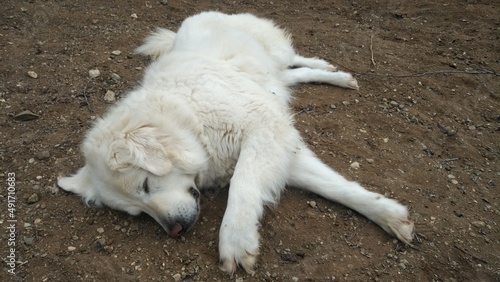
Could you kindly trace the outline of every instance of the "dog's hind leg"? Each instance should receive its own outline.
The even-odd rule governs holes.
[[[295,54],[292,59],[291,65],[289,66],[294,67],[305,67],[313,69],[318,69],[330,71],[335,71],[338,69],[337,68],[326,61],[315,57],[313,58],[304,57],[300,55],[296,54]]]
[[[301,68],[288,69],[284,70],[284,80],[287,86],[293,86],[302,83],[310,83],[314,82],[319,83],[325,83],[334,85],[346,88],[355,89],[359,89],[356,79],[349,73],[343,72],[341,71],[333,72],[321,69],[314,69],[306,67],[299,67]]]
[[[349,181],[322,162],[307,148],[303,148],[296,152],[296,159],[293,164],[287,184],[291,186],[304,189],[315,193],[325,198],[342,204],[360,213],[379,225],[387,232],[393,235],[406,244],[410,244],[414,236],[414,226],[413,222],[409,220],[407,208],[396,201],[374,192],[370,192],[355,182]]]

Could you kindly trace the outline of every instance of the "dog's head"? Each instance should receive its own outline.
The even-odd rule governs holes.
[[[170,135],[166,133],[157,126],[148,124],[127,125],[119,131],[109,130],[103,121],[97,123],[93,130],[89,132],[82,146],[86,163],[74,176],[58,178],[58,185],[65,190],[78,194],[88,203],[101,204],[136,215],[145,212],[155,219],[172,236],[176,237],[190,229],[197,219],[199,214],[199,198],[200,194],[195,183],[196,174],[201,170],[206,160],[204,152],[190,134],[181,130],[174,130],[176,135]]]

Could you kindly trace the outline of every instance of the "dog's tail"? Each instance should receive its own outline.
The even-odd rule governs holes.
[[[158,28],[156,31],[147,36],[142,45],[135,50],[135,54],[136,53],[157,58],[161,55],[170,52],[173,46],[173,42],[175,38],[176,33],[170,30],[162,28]]]

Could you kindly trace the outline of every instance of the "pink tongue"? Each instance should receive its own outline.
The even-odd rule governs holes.
[[[178,237],[182,231],[183,229],[181,224],[177,223],[176,223],[172,229],[170,231],[169,235],[172,237]]]

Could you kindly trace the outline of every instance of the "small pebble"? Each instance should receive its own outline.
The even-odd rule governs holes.
[[[367,162],[371,164],[375,163],[374,162],[374,159],[369,158],[365,160],[367,161]]]
[[[39,118],[39,116],[35,114],[28,110],[26,110],[19,113],[14,116],[14,119],[20,121],[26,121],[33,120]]]
[[[486,226],[485,222],[481,221],[475,221],[471,223],[472,225],[479,228],[480,227],[484,227]]]
[[[131,14],[131,16],[133,19],[137,19],[138,17],[136,13],[132,13],[134,14]]]
[[[27,73],[29,77],[34,78],[34,79],[38,78],[38,74],[36,72],[32,71],[28,71]]]
[[[69,246],[67,247],[68,251],[72,251],[76,250],[76,247],[72,246]]]
[[[434,224],[436,220],[436,218],[432,216],[430,218],[430,224]]]
[[[89,71],[89,75],[91,78],[95,78],[99,76],[100,75],[100,71],[97,69],[92,69],[90,70]]]
[[[179,282],[177,281],[181,281],[181,274],[177,274],[179,273],[175,274],[172,276],[174,280],[174,281]]]
[[[458,210],[454,210],[453,213],[458,217],[463,217],[464,215],[462,211]]]
[[[103,232],[104,234],[104,230],[101,226],[100,228],[97,228],[97,232],[102,234]]]
[[[117,82],[120,81],[121,77],[117,74],[116,73],[112,73],[110,77],[113,82]]]
[[[97,244],[102,247],[104,247],[106,244],[106,240],[103,238],[101,238],[97,240]]]
[[[37,193],[33,193],[27,200],[28,205],[29,204],[33,204],[39,201],[39,198]]]
[[[114,92],[110,90],[109,90],[105,93],[104,98],[104,100],[109,103],[116,101],[116,97],[115,92]]]
[[[37,154],[37,158],[40,160],[48,159],[50,156],[50,152],[48,150],[44,150],[42,151]]]
[[[28,246],[33,244],[34,240],[34,238],[30,237],[24,237],[24,240],[23,240],[26,245],[28,245]]]
[[[37,225],[38,225],[43,221],[39,218],[38,218],[34,220],[34,224]]]
[[[359,169],[360,168],[360,164],[357,162],[352,162],[350,165],[351,168],[355,169]]]
[[[310,207],[315,208],[316,208],[317,204],[315,201],[310,201],[308,202]]]
[[[307,202],[311,208],[314,208],[312,209],[316,208],[317,204],[316,205],[316,201],[310,201],[308,202]]]
[[[111,52],[111,54],[117,56],[121,54],[121,51],[119,50],[115,50]]]

